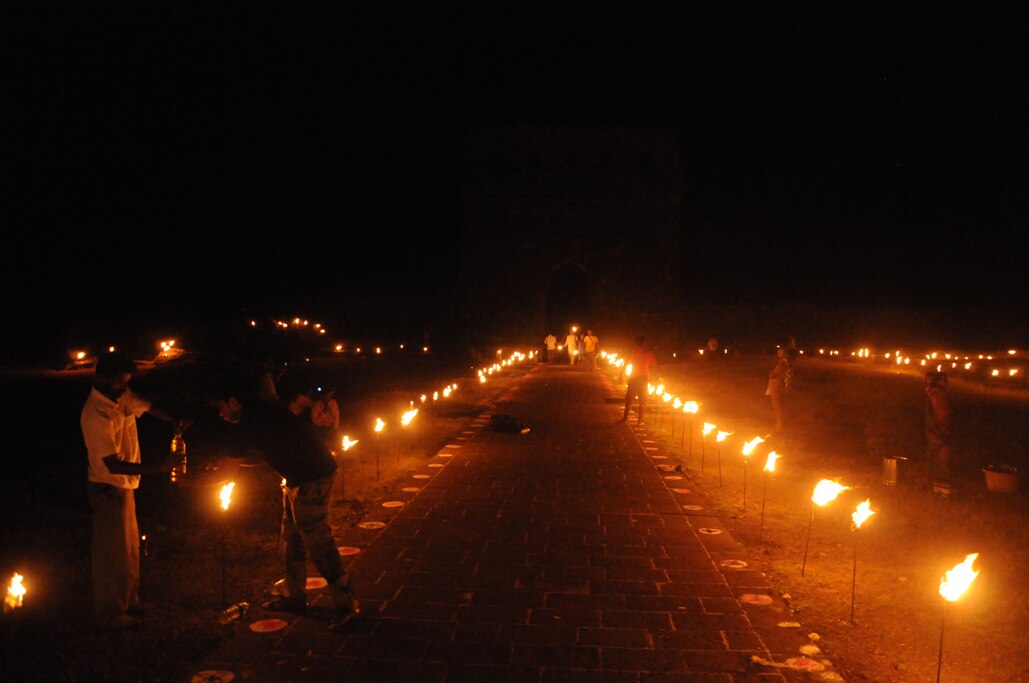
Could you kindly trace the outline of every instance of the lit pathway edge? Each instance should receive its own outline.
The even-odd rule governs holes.
[[[444,466],[420,469],[402,506],[375,511],[367,521],[388,523],[382,530],[357,527],[345,531],[339,545],[366,549],[346,557],[363,613],[347,635],[330,635],[318,619],[294,618],[279,632],[254,634],[241,625],[239,634],[194,672],[219,670],[253,680],[291,680],[318,677],[351,680],[587,680],[608,670],[620,680],[698,675],[709,681],[841,680],[782,604],[716,519],[682,505],[704,505],[689,479],[673,480],[676,455],[615,421],[601,399],[616,392],[602,375],[566,367],[538,366],[520,378],[463,434],[457,434],[426,463]],[[490,432],[490,412],[510,413],[533,428],[530,434]]]

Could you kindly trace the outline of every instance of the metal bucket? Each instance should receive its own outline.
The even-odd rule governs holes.
[[[907,458],[898,456],[896,457],[883,457],[883,483],[887,486],[893,486],[897,485],[902,467],[901,463],[907,461]]]

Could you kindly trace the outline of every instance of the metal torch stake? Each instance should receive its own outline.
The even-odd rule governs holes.
[[[946,609],[947,602],[944,599],[941,611],[941,627],[939,648],[938,659],[938,663],[936,683],[940,682],[941,671],[942,667],[942,656],[943,646]]]
[[[719,488],[723,487],[722,486],[722,472],[720,452],[720,444],[717,444],[716,447],[717,460],[718,464],[719,484]]]
[[[706,438],[702,433],[702,438],[701,461],[701,471],[704,472],[705,466],[706,444]]]
[[[376,434],[376,473],[376,481],[380,481],[380,450],[381,452],[380,444],[379,435],[377,431]]]
[[[282,550],[282,546],[285,530],[287,515],[287,490],[285,484],[282,487],[282,513],[280,521],[280,528],[276,544],[276,557],[281,556]]]
[[[763,537],[763,524],[767,494],[768,473],[767,475],[767,471],[764,475],[764,481],[762,503],[759,528],[759,542]]]
[[[340,455],[339,464],[339,472],[340,490],[339,501],[341,505],[345,502],[345,475],[344,471],[345,453]]]
[[[852,574],[852,592],[851,609],[850,622],[855,624],[855,605],[856,583],[856,569],[858,545],[858,535],[857,530],[855,528],[853,565]]]
[[[745,457],[744,461],[745,465],[743,483],[743,512],[745,515],[746,508],[747,488],[747,484],[749,465],[749,461]]]
[[[815,511],[815,503],[812,502],[811,514],[805,544],[801,576],[803,577],[805,573],[806,563],[811,532]]]
[[[227,608],[226,597],[226,579],[225,560],[226,550],[225,527],[227,523],[224,519],[221,527],[220,550],[220,568],[221,590],[221,610]]]

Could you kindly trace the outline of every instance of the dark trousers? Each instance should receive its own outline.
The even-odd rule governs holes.
[[[633,400],[639,398],[638,413],[638,420],[643,421],[647,397],[647,389],[648,377],[635,377],[628,380],[624,406],[623,420],[628,418]]]
[[[105,484],[87,482],[87,496],[92,512],[92,531],[91,554],[92,582],[95,612],[98,621],[105,623],[112,622],[125,614],[128,608],[139,606],[139,582],[140,576],[139,553],[139,535],[134,500],[134,491]]]
[[[298,600],[306,600],[306,560],[308,552],[320,575],[327,580],[332,599],[337,608],[353,608],[354,599],[350,587],[349,578],[343,566],[328,520],[328,508],[335,475],[334,474],[286,489],[286,597]]]

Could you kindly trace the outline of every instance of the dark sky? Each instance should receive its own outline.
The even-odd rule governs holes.
[[[674,3],[507,4],[491,2],[469,11],[460,3],[355,3],[318,15],[284,4],[272,8],[152,6],[6,10],[4,53],[7,167],[5,304],[38,334],[60,335],[62,322],[42,322],[32,312],[44,309],[79,326],[134,310],[139,319],[234,313],[243,307],[288,309],[318,292],[449,290],[458,275],[461,141],[471,125],[502,123],[675,126],[683,138],[685,267],[693,297],[739,301],[780,298],[842,303],[1022,302],[1026,252],[1012,241],[1026,220],[1025,13],[1010,6],[955,13],[924,5],[817,3],[785,11],[776,4]]]

